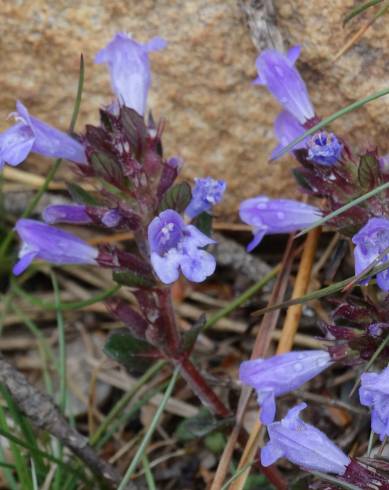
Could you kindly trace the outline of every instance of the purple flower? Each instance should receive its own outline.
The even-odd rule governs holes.
[[[143,115],[145,111],[148,92],[151,82],[151,72],[148,54],[153,51],[157,51],[162,49],[166,46],[166,42],[162,39],[158,37],[153,38],[145,44],[138,43],[125,33],[118,33],[114,37],[106,46],[98,52],[95,58],[95,63],[107,63],[109,68],[113,90],[117,97],[119,102]]]
[[[306,86],[298,71],[294,66],[295,62],[300,54],[301,49],[299,45],[290,49],[286,55],[273,49],[268,49],[262,52],[256,61],[256,65],[259,77],[254,81],[255,84],[266,85],[271,94],[278,100],[282,107],[295,117],[299,123],[303,124],[315,116],[314,110],[309,98]]]
[[[92,221],[86,210],[86,206],[82,205],[68,205],[52,205],[47,207],[42,213],[42,217],[45,222],[49,224],[63,223],[78,224],[88,224],[92,223]]]
[[[241,220],[253,227],[254,238],[246,248],[250,252],[258,245],[266,234],[291,233],[311,225],[320,218],[321,212],[318,208],[298,201],[283,199],[271,199],[265,196],[259,196],[241,202],[239,213]]]
[[[277,158],[282,149],[305,132],[304,127],[298,122],[296,118],[286,111],[282,111],[277,117],[274,124],[274,131],[277,138],[280,144],[272,151],[271,157],[272,159]],[[291,151],[305,147],[307,139],[306,139],[296,144]]]
[[[172,283],[178,279],[180,270],[188,280],[195,282],[202,282],[215,271],[216,262],[213,256],[200,248],[216,242],[202,233],[194,225],[186,225],[180,215],[176,212],[172,210],[165,210],[157,217],[153,219],[148,228],[148,237],[151,253],[151,263],[157,275],[162,282],[166,284]]]
[[[103,215],[101,219],[102,224],[103,224],[108,228],[113,228],[117,226],[121,220],[121,216],[119,211],[116,209],[112,209],[107,211],[103,214]]]
[[[257,359],[243,362],[240,367],[239,376],[241,381],[255,389],[257,393],[258,402],[261,407],[260,419],[263,424],[270,424],[274,420],[276,408],[275,403],[275,397],[293,391],[326,369],[331,363],[330,355],[326,351],[320,350],[296,351],[274,356],[267,359]]]
[[[192,199],[185,211],[188,216],[193,219],[201,213],[205,211],[209,211],[213,206],[221,201],[226,188],[226,182],[222,180],[216,180],[209,177],[204,178],[195,178],[195,185],[192,191]]]
[[[16,224],[15,228],[22,241],[22,246],[19,253],[19,260],[12,270],[15,275],[20,275],[31,263],[36,258],[42,259],[54,264],[96,264],[96,260],[98,256],[98,251],[79,238],[69,233],[35,220],[24,219],[20,219]]]
[[[383,441],[386,436],[389,436],[389,366],[380,373],[364,373],[361,377],[361,386],[359,390],[360,403],[371,408],[371,426],[373,431],[379,435],[381,441]]]
[[[267,426],[267,428],[270,440],[261,451],[261,462],[264,467],[269,466],[282,457],[286,457],[291,462],[307,470],[343,475],[351,461],[349,457],[342,452],[325,434],[311,425],[304,422],[299,418],[299,413],[308,406],[304,403],[301,403],[289,410],[285,418],[279,422],[275,422]]]
[[[321,131],[316,133],[309,139],[307,144],[308,152],[308,159],[325,166],[330,166],[336,163],[340,159],[343,147],[343,146],[338,140],[336,136],[332,133],[328,133],[325,131]]]
[[[356,245],[354,250],[355,270],[355,275],[359,274],[368,267],[389,247],[389,220],[384,218],[371,218],[364,227],[361,228],[358,233],[353,236],[352,241]],[[377,274],[377,284],[383,291],[389,291],[389,270],[387,269]],[[384,255],[376,265],[380,265],[389,261],[389,253]],[[362,282],[365,284],[370,280],[368,278]]]
[[[6,163],[13,166],[18,165],[25,160],[30,152],[37,153],[44,156],[52,158],[63,158],[81,164],[85,164],[86,160],[83,146],[73,138],[66,134],[29,115],[28,111],[24,105],[18,100],[16,104],[17,112],[15,115],[17,122],[16,124],[0,134],[0,170]]]
[[[386,155],[379,158],[379,162],[381,171],[386,174],[389,173],[389,154]]]

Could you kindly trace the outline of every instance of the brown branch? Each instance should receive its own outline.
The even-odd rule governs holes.
[[[53,401],[47,394],[41,392],[27,381],[25,376],[16,369],[0,354],[0,383],[4,385],[9,391],[13,399],[22,413],[26,415],[36,427],[45,430],[58,439],[84,462],[91,470],[95,475],[103,479],[110,488],[117,488],[117,484],[121,481],[121,475],[117,470],[108,463],[100,458],[88,443],[87,439],[70,426]],[[133,484],[129,484],[128,490],[136,490],[138,487]]]

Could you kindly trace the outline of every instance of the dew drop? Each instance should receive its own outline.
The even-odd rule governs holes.
[[[281,220],[285,218],[285,213],[280,211],[276,213],[277,218]]]
[[[303,364],[298,362],[293,365],[293,367],[294,371],[299,372],[301,372],[303,369]]]

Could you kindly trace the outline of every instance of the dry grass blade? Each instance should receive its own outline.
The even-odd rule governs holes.
[[[361,26],[359,30],[354,34],[336,54],[333,59],[332,62],[336,61],[344,54],[356,43],[360,40],[369,28],[373,25],[375,21],[387,11],[389,7],[389,2],[384,2],[384,3],[377,13],[365,24]]]
[[[293,298],[298,297],[305,294],[308,288],[319,237],[320,233],[320,229],[315,229],[308,234],[301,260],[293,292]],[[243,490],[250,472],[250,464],[254,458],[257,451],[260,438],[261,423],[258,421],[251,432],[249,440],[239,463],[237,471],[241,470],[245,467],[247,467],[234,482],[231,486],[231,490]],[[288,309],[277,350],[277,354],[287,352],[292,348],[295,335],[297,331],[302,311],[302,305],[293,305]]]
[[[243,387],[239,400],[235,424],[226,445],[222,455],[210,490],[220,490],[222,487],[227,475],[234,449],[238,440],[243,423],[243,419],[251,393],[251,388]],[[269,304],[276,304],[279,298],[283,298],[285,293],[293,257],[293,240],[290,236],[286,249],[279,274],[275,283]],[[262,346],[265,346],[264,353],[268,346],[268,340],[280,314],[276,310],[275,314],[271,313],[263,317],[256,339],[253,351],[252,357],[259,357]],[[264,335],[264,331],[268,331],[268,335]]]

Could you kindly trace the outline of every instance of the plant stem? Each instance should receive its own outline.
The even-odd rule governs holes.
[[[176,361],[175,365],[179,367],[180,373],[197,396],[212,412],[221,417],[227,417],[231,415],[230,411],[225,406],[209,385],[206,382],[200,373],[189,358],[185,357],[180,361]]]
[[[188,353],[183,351],[175,314],[172,303],[171,288],[166,288],[158,290],[160,312],[166,341],[166,345],[162,349],[164,354],[179,370],[182,376],[202,403],[206,405],[212,412],[221,417],[226,417],[230,415],[229,411],[221,401],[188,357]]]

